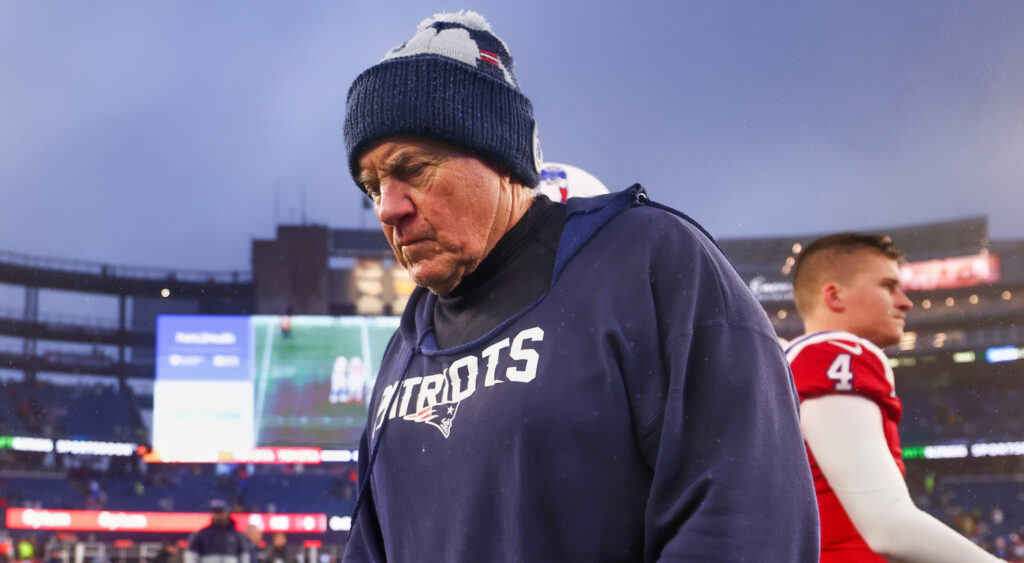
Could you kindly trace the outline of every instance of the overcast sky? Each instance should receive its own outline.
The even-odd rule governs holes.
[[[511,49],[519,82],[534,103],[546,159],[580,166],[616,190],[641,181],[654,199],[686,211],[718,238],[770,236],[902,225],[986,214],[995,238],[1024,238],[1024,2],[1007,1],[809,2],[529,2],[420,2],[0,1],[0,251],[122,264],[192,269],[249,269],[251,239],[273,237],[275,224],[307,221],[341,228],[372,224],[346,171],[341,134],[346,91],[357,74],[412,35],[420,20],[436,11],[470,8],[482,12]]]

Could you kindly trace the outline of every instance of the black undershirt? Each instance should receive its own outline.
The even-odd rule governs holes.
[[[565,221],[566,209],[564,205],[554,203],[544,195],[538,195],[520,221],[502,237],[476,270],[464,278],[454,290],[438,298],[433,314],[436,341],[441,348],[447,348],[469,342],[482,336],[513,315],[532,303],[550,288],[557,248]]]

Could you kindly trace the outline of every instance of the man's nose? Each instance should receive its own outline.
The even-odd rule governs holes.
[[[384,178],[380,186],[380,196],[376,208],[377,217],[381,223],[393,226],[400,222],[402,218],[415,213],[415,207],[409,196],[409,188],[404,182],[390,178]]]
[[[910,299],[902,289],[898,290],[898,294],[895,306],[900,310],[905,311],[909,310],[913,307],[913,303]]]

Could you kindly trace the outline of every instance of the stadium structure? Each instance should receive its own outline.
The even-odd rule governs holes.
[[[341,555],[354,502],[355,441],[384,344],[413,286],[380,232],[293,224],[279,227],[274,239],[253,241],[251,272],[201,272],[136,268],[0,252],[0,544],[10,554],[35,543],[35,559],[55,548],[66,561],[151,559],[163,543],[180,544],[209,518],[205,510],[212,497],[234,504],[236,524],[287,533],[295,555],[328,563]],[[900,275],[914,303],[903,342],[889,351],[905,410],[901,433],[911,489],[919,505],[994,552],[1020,543],[1024,528],[1024,419],[1018,414],[1024,391],[1024,241],[990,240],[984,216],[882,230],[908,253]],[[722,248],[763,306],[782,340],[798,336],[803,330],[793,305],[790,274],[797,255],[816,235],[719,241]],[[106,304],[103,313],[82,315],[74,301]],[[231,420],[222,431],[214,422]]]

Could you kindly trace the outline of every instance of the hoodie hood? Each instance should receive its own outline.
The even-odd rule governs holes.
[[[635,184],[625,190],[588,198],[570,198],[567,203],[566,221],[557,251],[552,280],[552,286],[557,283],[562,270],[598,231],[613,219],[627,209],[647,202],[646,190],[639,184]],[[400,336],[414,347],[418,353],[433,355],[442,351],[437,345],[433,330],[433,309],[437,296],[422,287],[417,287],[410,296],[408,305],[403,313],[399,329]],[[463,348],[473,348],[481,340],[489,339],[493,333],[500,331],[545,299],[546,293],[533,304],[505,321],[483,336],[465,344],[444,350],[445,353],[457,353]]]

